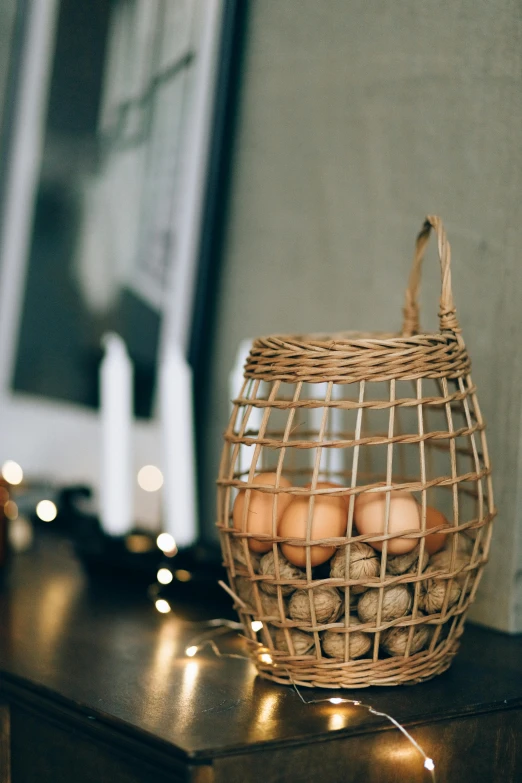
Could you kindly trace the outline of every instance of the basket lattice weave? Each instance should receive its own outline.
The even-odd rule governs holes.
[[[328,336],[273,336],[255,340],[245,366],[244,383],[227,428],[218,482],[218,528],[231,591],[259,674],[274,681],[315,687],[342,688],[417,683],[447,670],[458,648],[468,607],[474,598],[488,553],[495,512],[484,423],[470,373],[470,361],[457,319],[451,288],[450,247],[440,218],[429,216],[419,234],[407,293],[402,334],[345,333]],[[442,275],[439,333],[421,334],[417,301],[422,259],[432,227],[436,231]],[[421,528],[400,535],[417,539],[410,568],[401,570],[388,550],[396,535],[388,532],[391,491],[409,491],[418,503]],[[311,538],[314,507],[321,495],[346,499],[346,528],[340,537]],[[387,517],[380,534],[360,534],[353,519],[357,495],[384,491]],[[306,531],[299,539],[279,535],[277,506],[283,496],[309,499]],[[247,521],[253,490],[271,497],[270,527],[265,536],[248,531]],[[369,544],[376,557],[372,576],[352,576],[351,551],[362,543]],[[332,576],[332,559],[313,567],[311,553],[315,547],[330,547],[345,570]],[[286,544],[304,547],[306,563],[289,571],[280,547]],[[390,618],[386,605],[389,589],[398,587],[407,600],[406,610]],[[443,550],[428,557],[427,534],[443,533]],[[443,513],[448,523],[426,529],[429,507]],[[326,586],[335,608],[324,618],[318,596]],[[361,618],[361,600],[371,591],[375,616]],[[240,524],[234,527],[232,509],[240,492],[244,501]],[[256,475],[268,472],[277,475],[272,485],[253,482]],[[292,614],[292,596],[300,590],[300,615]],[[264,556],[251,550],[252,538],[269,550]],[[262,629],[253,631],[252,622],[261,621]]]

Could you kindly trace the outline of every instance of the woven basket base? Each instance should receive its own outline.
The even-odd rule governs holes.
[[[278,660],[272,664],[262,664],[256,656],[252,656],[260,677],[280,684],[329,689],[355,689],[376,686],[411,685],[429,680],[447,670],[450,666],[461,644],[456,639],[442,645],[432,653],[425,651],[406,658],[399,657],[386,659],[375,663],[367,660],[352,661],[348,663],[334,661],[298,660],[286,661]]]

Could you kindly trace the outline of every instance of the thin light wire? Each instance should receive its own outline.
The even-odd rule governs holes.
[[[232,653],[225,653],[221,652],[214,639],[207,639],[198,645],[195,653],[193,654],[195,655],[206,647],[209,647],[213,652],[217,658],[231,658],[245,660],[249,660],[249,658],[243,655]],[[192,645],[188,645],[187,649],[191,649]],[[194,657],[192,654],[190,657]]]
[[[386,713],[376,710],[370,705],[364,703],[358,700],[348,699],[339,697],[308,700],[304,698],[294,681],[292,684],[296,692],[303,703],[307,705],[312,704],[328,702],[336,704],[349,703],[366,709],[373,715],[386,718],[410,741],[424,759],[424,767],[430,771],[432,779],[435,783],[436,779],[435,772],[435,766],[433,761],[405,728],[392,716]]]
[[[309,705],[328,702],[335,704],[348,703],[365,709],[373,715],[384,718],[393,724],[415,748],[424,760],[424,767],[430,774],[432,781],[436,783],[435,764],[419,744],[399,721],[387,713],[377,710],[370,705],[357,700],[338,697],[334,697],[306,700],[298,686],[292,679],[291,674],[287,671],[293,687],[296,693],[303,704]],[[222,619],[206,621],[207,626],[211,625],[215,630],[206,632],[190,641],[186,648],[185,652],[190,651],[189,657],[193,657],[208,646],[217,658],[230,658],[251,661],[248,656],[235,653],[223,653],[214,640],[216,636],[228,633],[234,630],[243,630],[240,623]],[[259,644],[260,649],[264,646]]]
[[[187,648],[195,648],[200,649],[210,640],[222,635],[230,633],[233,630],[237,630],[238,623],[233,623],[228,621],[224,621],[218,625],[214,624],[210,629],[203,632],[191,641]]]

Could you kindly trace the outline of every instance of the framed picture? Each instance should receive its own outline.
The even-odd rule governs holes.
[[[221,124],[237,9],[233,0],[123,0],[92,3],[87,0],[24,0],[17,41],[12,50],[10,128],[3,142],[9,166],[4,185],[5,207],[2,217],[0,315],[0,460],[15,459],[29,476],[44,476],[61,483],[84,482],[97,487],[99,466],[98,370],[102,354],[101,337],[108,331],[117,331],[125,340],[135,371],[134,469],[162,460],[156,397],[156,370],[165,344],[172,340],[186,352],[200,340],[193,323],[197,305],[208,298],[209,274],[201,274],[202,250],[212,217],[208,207],[219,171]],[[159,511],[136,485],[135,511],[142,523],[155,525]]]

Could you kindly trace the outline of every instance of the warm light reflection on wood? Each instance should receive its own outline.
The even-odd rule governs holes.
[[[382,757],[389,762],[401,763],[400,762],[406,763],[411,762],[417,769],[419,762],[419,755],[417,749],[412,745],[406,741],[402,742],[400,739],[396,738],[393,743],[383,743],[382,750]]]
[[[174,618],[166,618],[158,628],[154,646],[152,650],[152,657],[144,672],[146,683],[147,698],[141,702],[141,717],[155,721],[156,715],[161,713],[161,707],[169,697],[172,686],[172,669],[179,664],[180,658],[183,654],[183,648],[180,641],[180,630]]]
[[[163,693],[175,658],[179,656],[180,652],[178,644],[178,636],[175,625],[169,622],[165,622],[159,630],[157,641],[154,651],[154,656],[151,671],[151,685],[155,692]]]
[[[338,730],[346,727],[348,723],[348,715],[346,714],[336,712],[329,715],[328,718],[328,728],[331,730]]]
[[[185,663],[183,672],[181,688],[181,697],[182,701],[189,701],[193,696],[200,669],[200,662],[196,660],[190,660]]]
[[[37,619],[37,627],[32,629],[39,652],[42,659],[53,657],[61,635],[69,622],[74,610],[74,605],[81,586],[79,582],[73,582],[68,575],[61,575],[57,574],[48,580],[44,585],[39,598],[39,609],[36,615]]]
[[[274,713],[277,707],[279,694],[275,692],[271,693],[265,693],[260,696],[258,703],[256,723],[260,724],[264,724],[274,719]]]

